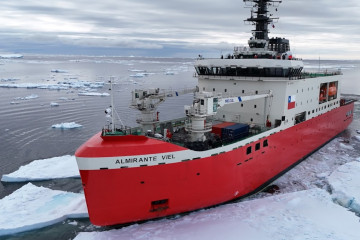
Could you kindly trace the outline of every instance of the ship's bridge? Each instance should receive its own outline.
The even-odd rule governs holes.
[[[292,59],[293,60],[271,59],[266,59],[262,58],[256,59],[239,59],[232,58],[228,59],[198,59],[195,63],[195,67],[196,71],[199,76],[205,75],[209,76],[225,76],[240,77],[244,76],[257,77],[296,78],[301,76],[301,72],[304,66],[302,60]]]

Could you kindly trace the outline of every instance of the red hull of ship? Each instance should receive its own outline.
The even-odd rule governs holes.
[[[256,192],[298,163],[305,157],[346,129],[352,120],[352,114],[348,114],[355,106],[351,103],[306,121],[235,150],[214,156],[183,162],[153,166],[130,168],[99,170],[80,170],[80,172],[91,222],[96,225],[105,226],[155,218],[194,210],[226,202]],[[178,147],[168,143],[164,143],[155,148],[148,147],[152,152],[167,152],[169,146],[174,151]],[[100,152],[101,139],[99,136],[95,139],[90,140],[93,148],[98,143],[97,154],[102,157],[109,156],[109,152]],[[76,153],[77,157],[91,157],[82,155],[86,153],[89,143],[85,143]],[[146,149],[140,145],[135,149],[138,154],[147,154]],[[121,150],[123,141],[113,141],[113,146]],[[245,149],[252,145],[253,153],[247,154]],[[255,152],[255,145],[259,141],[261,148]],[[267,138],[268,146],[263,147],[263,142]],[[131,148],[125,148],[131,152]],[[184,149],[178,146],[179,150]]]

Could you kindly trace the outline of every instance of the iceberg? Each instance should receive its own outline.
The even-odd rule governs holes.
[[[67,129],[79,128],[83,126],[74,122],[64,122],[66,123],[56,124],[52,125],[52,128]]]
[[[21,166],[18,170],[9,174],[4,174],[1,179],[1,181],[6,182],[16,182],[37,181],[54,179],[65,178],[78,178],[80,177],[76,161],[75,156],[69,155],[59,157],[55,157],[46,159],[35,160],[25,166]]]
[[[224,239],[228,240],[249,239],[274,240],[290,239],[294,240],[313,239],[319,239],[336,240],[340,239],[353,240],[360,239],[359,220],[355,214],[348,211],[333,202],[330,195],[324,190],[315,188],[313,189],[242,202],[224,205],[210,209],[197,211],[188,215],[171,219],[164,219],[156,221],[152,221],[141,224],[135,224],[121,229],[99,232],[82,232],[77,235],[75,240],[88,240],[133,239],[139,240],[152,239],[171,239],[175,240],[192,239],[213,240]]]
[[[57,190],[53,190],[42,187],[38,187],[30,183],[28,183],[16,191],[0,200],[0,236],[12,234],[42,228],[62,221],[68,218],[87,218],[88,216],[85,200],[83,194],[67,192]]]

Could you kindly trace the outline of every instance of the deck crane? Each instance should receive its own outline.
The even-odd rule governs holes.
[[[142,116],[136,120],[142,127],[142,128],[145,133],[149,131],[154,132],[154,127],[159,121],[159,113],[156,108],[163,102],[164,102],[166,98],[179,96],[185,94],[194,93],[199,90],[196,88],[185,89],[177,91],[173,90],[168,90],[156,88],[149,88],[151,89],[144,90],[140,89],[136,89],[132,92],[132,96],[131,107],[140,111]]]
[[[264,98],[266,102],[268,98],[272,96],[272,90],[267,91],[259,92],[258,93],[234,96],[222,97],[222,93],[204,92],[195,92],[195,98],[192,105],[188,106],[184,106],[186,117],[187,115],[188,119],[186,126],[186,130],[190,133],[190,142],[204,142],[206,139],[205,133],[210,132],[212,128],[212,122],[207,123],[206,120],[207,118],[216,114],[218,109],[226,105],[231,104],[254,100]],[[264,116],[266,116],[266,107],[264,110]]]

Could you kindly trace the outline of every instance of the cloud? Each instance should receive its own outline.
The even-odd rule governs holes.
[[[188,0],[156,0],[152,1],[144,0],[104,0],[100,1],[68,0],[47,1],[43,0],[4,0],[0,6],[1,15],[0,38],[2,42],[14,40],[9,50],[16,50],[16,43],[23,44],[18,47],[44,44],[44,47],[55,41],[59,47],[63,45],[76,47],[97,48],[110,48],[154,50],[171,49],[176,53],[175,45],[179,52],[188,49],[198,49],[211,52],[215,49],[232,48],[233,45],[245,45],[251,34],[252,26],[245,25],[243,20],[250,16],[250,12],[243,2],[238,0],[207,1],[203,0],[192,1]],[[309,57],[322,53],[335,58],[358,58],[358,52],[352,52],[350,48],[357,47],[360,37],[360,2],[356,0],[341,1],[331,0],[284,0],[275,13],[280,19],[271,30],[270,36],[279,36],[289,38],[294,51]]]

